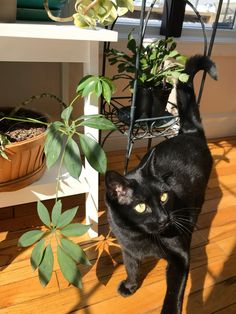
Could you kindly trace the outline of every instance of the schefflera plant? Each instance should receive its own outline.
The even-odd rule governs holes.
[[[88,115],[82,115],[74,119],[71,118],[74,105],[78,97],[87,97],[90,95],[96,96],[98,99],[101,95],[110,104],[111,96],[115,91],[115,85],[108,77],[89,75],[82,78],[77,87],[77,95],[73,100],[70,105],[63,110],[61,114],[61,121],[55,121],[48,126],[46,140],[44,148],[46,159],[47,168],[50,169],[58,160],[60,158],[58,179],[60,175],[63,164],[72,177],[79,178],[82,168],[82,164],[80,150],[81,149],[86,158],[92,167],[100,173],[105,173],[106,169],[107,161],[105,152],[96,140],[89,136],[78,131],[79,128],[85,126],[101,130],[115,130],[116,126],[109,120],[100,114]],[[75,140],[76,136],[79,141]]]
[[[86,265],[91,265],[88,259],[80,246],[69,239],[68,237],[83,236],[91,226],[78,223],[71,223],[77,213],[78,207],[73,208],[62,212],[62,205],[61,200],[58,200],[58,192],[60,188],[60,179],[63,164],[72,177],[79,179],[82,169],[81,150],[92,167],[100,173],[105,173],[107,162],[106,155],[101,146],[91,137],[78,131],[79,127],[86,126],[102,130],[109,130],[116,129],[115,125],[101,114],[89,115],[82,115],[73,119],[72,118],[73,107],[78,97],[87,97],[91,95],[98,97],[102,96],[109,104],[110,102],[112,93],[116,90],[112,81],[106,77],[89,75],[83,78],[79,83],[77,89],[77,95],[71,103],[61,112],[61,121],[57,121],[47,124],[47,128],[46,139],[44,149],[46,157],[47,168],[53,167],[58,160],[59,162],[59,168],[57,178],[55,178],[56,186],[56,199],[52,211],[51,218],[48,210],[42,202],[38,201],[37,206],[38,215],[42,222],[45,226],[46,230],[40,229],[28,231],[21,236],[17,244],[22,247],[27,247],[35,244],[30,260],[33,269],[38,269],[38,273],[41,284],[45,287],[49,282],[53,273],[54,256],[52,248],[53,239],[55,238],[57,245],[56,253],[59,265],[63,275],[69,283],[79,288],[82,288],[81,277],[81,273],[77,265],[79,263]],[[43,123],[32,119],[25,119],[27,121]],[[74,140],[76,136],[79,141]]]
[[[82,288],[81,273],[77,264],[80,263],[84,265],[91,265],[89,260],[80,246],[67,237],[72,237],[81,236],[85,234],[91,226],[78,223],[71,223],[77,213],[78,207],[72,208],[67,210],[62,213],[62,205],[61,200],[57,200],[53,208],[51,218],[48,210],[42,202],[38,201],[37,206],[37,212],[42,222],[45,226],[45,230],[32,230],[23,234],[18,241],[18,245],[22,247],[27,247],[35,244],[30,259],[31,265],[34,270],[38,270],[38,274],[40,282],[45,287],[50,281],[54,267],[54,256],[52,247],[54,238],[56,241],[56,253],[59,266],[63,275],[68,282],[78,288]]]

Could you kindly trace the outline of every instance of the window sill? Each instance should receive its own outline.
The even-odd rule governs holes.
[[[186,54],[202,53],[203,49],[203,36],[202,29],[192,23],[185,23],[182,33],[182,36],[179,38],[175,38],[175,40],[179,46],[183,49]],[[236,56],[236,29],[218,29],[216,35],[213,52],[212,51],[212,55],[223,56]],[[139,28],[139,20],[135,19],[131,19],[119,18],[115,27],[115,30],[118,31],[119,37],[119,41],[127,40],[127,34],[132,30],[135,37],[138,38]],[[149,41],[160,37],[160,21],[150,21],[146,33],[145,40]],[[206,25],[206,31],[208,42],[209,43],[212,31],[211,27]]]

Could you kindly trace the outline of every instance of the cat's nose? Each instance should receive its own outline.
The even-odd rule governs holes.
[[[160,217],[158,222],[159,226],[161,229],[167,226],[169,221],[169,217],[167,216],[162,215],[164,216]]]

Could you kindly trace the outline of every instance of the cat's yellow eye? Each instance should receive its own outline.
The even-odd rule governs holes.
[[[164,203],[168,200],[168,193],[165,192],[161,194],[160,196],[160,200],[163,204]]]
[[[144,203],[140,203],[138,204],[133,208],[139,213],[144,213],[146,210],[146,204]]]

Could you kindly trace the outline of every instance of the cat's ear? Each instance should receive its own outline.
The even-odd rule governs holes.
[[[129,204],[132,202],[133,190],[130,185],[130,181],[126,178],[118,173],[114,171],[107,171],[105,177],[105,181],[107,193],[110,198],[113,199],[117,200],[120,204]]]

